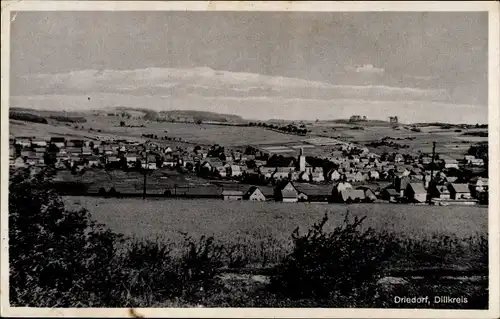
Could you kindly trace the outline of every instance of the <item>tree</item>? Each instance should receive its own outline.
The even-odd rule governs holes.
[[[21,156],[22,146],[18,144],[15,144],[15,156],[16,158]]]
[[[85,304],[93,297],[105,303],[110,301],[110,296],[103,292],[111,285],[118,285],[122,278],[108,276],[114,267],[113,258],[116,252],[116,244],[120,237],[92,221],[89,214],[86,210],[72,211],[65,209],[64,204],[51,185],[52,172],[48,169],[33,175],[29,169],[11,172],[9,179],[9,233],[10,301],[12,306],[52,307],[56,306],[67,307],[78,303]]]
[[[253,159],[249,159],[251,160],[247,160],[246,163],[246,164],[249,169],[253,169],[257,168],[256,163]]]
[[[125,121],[120,121],[120,126],[123,127],[125,126]]]

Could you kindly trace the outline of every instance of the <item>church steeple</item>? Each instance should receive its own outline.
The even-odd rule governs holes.
[[[299,162],[299,172],[304,172],[305,170],[306,162],[302,146],[300,149],[300,150],[298,162]]]

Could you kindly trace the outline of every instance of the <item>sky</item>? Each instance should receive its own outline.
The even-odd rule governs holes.
[[[161,97],[169,96],[206,99],[268,99],[268,103],[280,103],[294,99],[332,101],[333,108],[342,100],[365,102],[370,105],[377,101],[385,101],[410,103],[427,101],[436,109],[436,102],[444,105],[439,117],[445,117],[455,104],[466,120],[468,111],[487,119],[487,67],[488,13],[446,12],[192,12],[74,12],[18,12],[11,26],[11,94],[17,97],[52,96],[78,96],[92,93],[110,103],[110,95]],[[369,106],[369,115],[377,113]]]

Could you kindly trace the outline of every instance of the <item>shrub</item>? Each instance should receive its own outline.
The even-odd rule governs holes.
[[[180,266],[180,276],[189,298],[196,299],[198,291],[202,293],[216,288],[215,276],[217,275],[218,270],[222,265],[222,257],[224,250],[223,245],[215,245],[213,237],[202,236],[197,242],[192,238],[185,235],[184,239],[186,249],[182,256]]]
[[[103,307],[150,306],[163,302],[169,298],[180,298],[184,300],[201,300],[215,287],[217,270],[221,265],[222,246],[215,245],[212,237],[202,237],[198,242],[186,236],[180,255],[173,255],[171,247],[163,243],[148,241],[125,241],[122,235],[114,233],[93,221],[86,210],[74,211],[66,210],[61,199],[49,182],[50,177],[47,171],[31,174],[30,169],[11,173],[9,185],[9,256],[10,278],[10,305],[15,306],[48,307]]]
[[[38,123],[47,124],[48,122],[46,118],[39,116],[38,115],[24,112],[10,112],[9,114],[9,118],[11,119],[23,121]]]
[[[67,211],[58,195],[46,184],[47,172],[43,171],[33,176],[28,169],[20,172],[12,172],[9,184],[9,255],[10,277],[10,303],[15,306],[77,306],[82,302],[100,294],[105,285],[114,285],[114,280],[109,276],[115,251],[115,244],[122,238],[92,221],[87,211]],[[100,300],[107,301],[106,295],[99,295]]]
[[[59,122],[76,123],[85,123],[88,121],[83,117],[71,117],[59,115],[53,115],[49,117],[50,119],[55,120]]]
[[[395,245],[394,238],[387,233],[375,233],[373,229],[369,228],[365,230],[360,229],[365,217],[361,218],[355,217],[353,221],[349,220],[349,216],[347,212],[343,225],[338,226],[332,232],[328,233],[322,230],[329,218],[326,214],[321,222],[314,224],[305,235],[300,235],[298,227],[293,233],[292,237],[294,246],[292,251],[278,267],[278,274],[272,278],[271,284],[273,289],[289,297],[310,298],[328,298],[337,293],[345,295],[361,289],[371,288],[371,284],[381,275],[381,264],[391,256],[391,252]]]

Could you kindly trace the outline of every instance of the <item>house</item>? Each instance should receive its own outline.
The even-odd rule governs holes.
[[[344,179],[345,181],[352,182],[356,181],[355,176],[355,174],[353,173],[346,172],[342,177],[341,179]]]
[[[126,163],[127,161],[127,166],[130,163],[135,163],[139,157],[137,153],[128,153],[124,156],[125,158]]]
[[[67,154],[71,156],[79,156],[83,153],[81,153],[81,148],[75,147],[67,147],[66,150]]]
[[[345,189],[340,192],[340,196],[339,198],[342,202],[346,203],[357,202],[361,202],[365,200],[365,194],[363,190],[347,189]]]
[[[340,193],[344,190],[353,188],[351,184],[349,182],[345,181],[342,181],[338,183],[332,188],[332,199],[338,201],[340,198]]]
[[[121,160],[116,156],[107,156],[106,159],[106,163],[109,164],[115,164],[119,162]]]
[[[405,196],[408,201],[415,202],[424,203],[427,199],[427,192],[424,187],[425,186],[421,183],[409,183],[406,188],[405,195]]]
[[[385,200],[389,200],[390,202],[394,202],[398,200],[400,197],[400,192],[397,191],[393,188],[384,188],[381,192],[381,198]]]
[[[341,176],[341,175],[337,169],[333,169],[328,172],[328,179],[331,181],[336,181],[340,180]]]
[[[30,166],[36,165],[36,164],[40,163],[39,158],[35,155],[31,155],[26,157],[25,158],[25,163]]]
[[[476,198],[478,198],[480,194],[488,192],[488,178],[477,177],[470,179],[469,186],[470,191],[471,189],[471,194]]]
[[[430,182],[431,180],[431,176],[430,174],[426,172],[422,172],[421,179],[423,182],[425,188],[429,187]]]
[[[83,147],[81,153],[82,155],[87,156],[91,155],[93,154],[92,149],[91,149],[87,147]]]
[[[255,164],[256,167],[258,168],[266,165],[266,161],[260,160],[254,160]]]
[[[394,180],[394,187],[396,190],[396,191],[400,192],[400,196],[404,196],[404,191],[405,191],[407,186],[411,181],[410,177],[406,176],[402,176],[400,177],[396,177]]]
[[[70,157],[66,154],[64,154],[58,153],[56,156],[56,163],[61,163],[67,161],[69,161]]]
[[[453,176],[447,176],[446,178],[446,182],[449,183],[454,183],[458,178],[459,177]]]
[[[53,137],[50,139],[50,143],[54,145],[60,149],[65,147],[66,145],[65,143],[66,141],[64,137]]]
[[[258,171],[260,175],[264,176],[264,178],[269,179],[272,177],[275,172],[276,172],[277,168],[272,167],[268,167],[262,166],[258,168]]]
[[[432,162],[432,158],[428,156],[423,156],[420,160],[421,163],[425,165],[427,165],[431,163]]]
[[[324,177],[323,171],[322,170],[320,171],[315,171],[311,173],[309,177],[311,182],[323,182],[325,180]]]
[[[372,202],[376,200],[377,200],[377,196],[374,193],[370,188],[368,188],[363,190],[365,195],[365,199],[368,201]]]
[[[241,167],[237,165],[230,165],[227,170],[227,175],[231,176],[232,177],[238,177],[242,175]]]
[[[46,147],[34,147],[33,150],[36,153],[45,153],[46,151]]]
[[[459,162],[455,159],[449,158],[451,159],[443,159],[441,162],[442,166],[445,168],[454,168],[458,169],[459,168],[458,163]]]
[[[84,147],[85,141],[80,139],[73,139],[68,142],[71,143],[72,143],[74,147],[76,147],[80,148]]]
[[[410,176],[421,176],[422,172],[422,169],[418,167],[414,167],[410,169]]]
[[[22,147],[30,147],[31,145],[31,138],[27,137],[18,137],[16,138],[15,139],[15,145],[20,145]]]
[[[96,156],[91,156],[87,158],[86,158],[88,162],[88,166],[93,167],[98,167],[101,163],[98,157]]]
[[[294,171],[294,168],[292,167],[277,167],[275,171],[272,176],[273,179],[278,180],[288,179],[290,175],[290,173]]]
[[[31,142],[31,147],[35,148],[36,147],[46,147],[47,145],[47,141],[46,141],[42,139],[33,139]]]
[[[238,190],[223,190],[222,192],[222,196],[223,200],[242,200],[243,196],[243,192]]]
[[[488,190],[488,178],[478,178],[475,185],[475,190],[479,192],[486,191]]]
[[[380,173],[378,171],[374,170],[370,170],[368,173],[368,179],[373,180],[379,180],[380,178]]]
[[[164,155],[163,158],[162,167],[169,167],[171,168],[176,166],[177,164],[177,162],[172,156],[168,155]],[[194,167],[194,163],[193,161],[193,165]]]
[[[206,169],[212,172],[214,172],[218,169],[216,168],[224,168],[224,166],[221,160],[217,158],[209,157],[208,159],[207,157],[201,166],[201,167]]]
[[[113,149],[112,145],[108,144],[103,144],[99,150],[100,152],[101,153],[105,155],[111,155],[115,153],[114,149]]]
[[[298,198],[299,192],[291,181],[284,181],[280,183],[275,187],[275,198],[277,201],[288,202],[298,202]]]
[[[157,163],[156,156],[152,154],[148,154],[146,158],[147,162],[147,169],[152,170],[156,170],[157,168]]]
[[[218,176],[222,177],[226,177],[227,175],[227,171],[225,167],[223,166],[217,166],[216,168],[215,166],[215,171],[214,171]]]
[[[354,181],[358,182],[365,181],[366,181],[367,177],[367,175],[360,171],[359,171],[354,174]]]
[[[374,197],[375,195],[375,200],[379,194],[380,196],[380,185],[376,184],[364,184],[366,185],[357,186],[356,189],[360,189],[364,191],[365,193],[365,197],[367,194],[373,194]],[[372,196],[370,195],[371,196],[366,196],[368,197],[372,200]]]
[[[243,198],[246,200],[255,201],[266,201],[266,197],[263,193],[259,187],[255,186],[251,186],[247,192],[245,194]]]
[[[291,171],[289,174],[288,179],[291,181],[296,181],[300,180],[300,177],[302,173],[295,171]]]
[[[80,157],[76,156],[70,156],[68,161],[70,166],[73,167],[81,164],[82,160]]]
[[[402,154],[398,153],[394,155],[394,162],[399,163],[399,162],[403,162],[404,160],[404,156]]]
[[[442,199],[450,199],[451,197],[450,191],[449,190],[447,186],[443,185],[435,185],[431,186],[431,191],[432,197],[436,197]]]
[[[483,159],[481,158],[473,158],[475,159],[471,160],[471,165],[476,166],[484,166],[484,164],[485,164]]]
[[[12,166],[14,166],[16,168],[22,168],[26,167],[26,164],[24,160],[20,157],[17,158],[13,161]]]
[[[462,183],[450,183],[448,187],[452,199],[471,199],[472,197],[468,184]]]
[[[35,152],[27,150],[23,150],[25,151],[21,151],[20,157],[22,158],[29,157],[33,157],[37,154]]]
[[[299,193],[298,197],[299,201],[322,202],[326,202],[331,201],[332,197],[332,191],[330,185],[319,185],[304,183],[293,184]]]
[[[471,155],[465,155],[464,158],[464,160],[463,160],[465,164],[472,164],[472,162],[475,158],[475,156]]]

